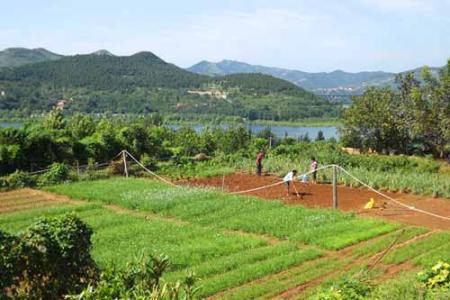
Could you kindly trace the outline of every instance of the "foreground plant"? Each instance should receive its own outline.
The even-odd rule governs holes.
[[[161,279],[170,264],[167,256],[161,255],[159,256],[143,256],[140,260],[129,263],[124,270],[119,270],[113,267],[106,270],[101,273],[99,281],[90,285],[79,294],[66,297],[69,299],[74,300],[115,299],[183,299],[187,300],[194,299],[197,290],[194,286],[196,279],[192,273],[188,274],[183,282],[178,281],[174,283],[165,282]]]
[[[67,215],[61,218],[43,218],[18,235],[10,235],[0,231],[0,285],[5,298],[42,299],[58,299],[67,293],[81,290],[88,282],[94,279],[97,273],[97,268],[90,254],[92,230],[78,218],[73,215]]]
[[[439,262],[429,269],[418,273],[418,277],[425,287],[431,290],[435,289],[439,289],[450,290],[450,264],[442,261]]]

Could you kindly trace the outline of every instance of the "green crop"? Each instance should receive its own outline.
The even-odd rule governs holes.
[[[232,196],[212,190],[208,190],[196,188],[174,188],[151,180],[121,179],[114,179],[83,183],[77,183],[50,187],[48,190],[75,198],[116,204],[124,207],[157,213],[163,216],[174,217],[204,226],[210,226],[222,229],[238,230],[258,234],[268,234],[281,239],[287,239],[302,243],[316,245],[326,249],[339,249],[355,243],[396,229],[399,226],[379,220],[359,218],[355,214],[323,209],[307,209],[300,206],[287,206],[277,201],[265,201],[252,197]]]

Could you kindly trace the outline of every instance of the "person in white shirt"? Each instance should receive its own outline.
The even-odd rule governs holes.
[[[297,170],[294,169],[287,174],[286,175],[283,179],[283,180],[285,187],[285,196],[289,196],[290,183],[295,180],[295,177],[297,173]]]

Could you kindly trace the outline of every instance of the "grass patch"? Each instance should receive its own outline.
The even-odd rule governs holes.
[[[389,264],[399,264],[414,258],[413,262],[422,266],[429,266],[436,263],[440,259],[449,258],[450,255],[448,249],[450,242],[450,232],[437,232],[423,239],[421,239],[415,242],[394,250],[384,257],[383,262]],[[427,255],[431,252],[434,255]]]
[[[321,256],[321,251],[313,248],[307,248],[305,249],[270,258],[264,261],[258,262],[240,267],[239,269],[233,270],[210,278],[202,285],[200,295],[201,297],[212,295],[222,290],[235,286],[237,286],[250,281],[267,275],[279,272],[289,267],[300,264],[307,261]]]
[[[0,229],[12,232],[17,232],[34,222],[37,216],[56,216],[71,212],[75,212],[79,217],[90,225],[94,231],[93,238],[93,247],[92,254],[95,259],[102,267],[113,262],[118,266],[123,266],[141,253],[163,253],[168,255],[173,263],[172,271],[195,266],[208,260],[212,260],[251,249],[255,249],[268,245],[265,241],[261,239],[241,236],[237,234],[226,234],[215,231],[210,228],[203,228],[194,224],[176,224],[168,221],[148,219],[131,215],[121,214],[93,205],[85,206],[63,207],[34,210],[9,214],[0,220]]]
[[[223,299],[246,299],[267,298],[275,296],[287,290],[303,284],[314,279],[321,277],[328,273],[338,269],[345,265],[346,260],[341,260],[333,257],[319,260],[309,264],[287,270],[288,271],[276,275],[269,279],[241,286],[223,294]]]
[[[353,249],[352,253],[357,257],[365,257],[374,255],[382,251],[391,245],[395,241],[397,241],[397,244],[404,242],[414,237],[425,233],[429,231],[428,229],[420,227],[407,227],[398,232],[395,232],[371,241],[366,242],[361,246]]]

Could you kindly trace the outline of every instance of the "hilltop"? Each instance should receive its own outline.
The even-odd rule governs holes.
[[[371,86],[381,86],[394,85],[396,73],[378,71],[358,72],[354,73],[338,70],[331,72],[325,72],[311,73],[303,71],[257,65],[253,65],[242,62],[230,60],[223,60],[217,63],[206,61],[202,61],[188,68],[189,71],[210,76],[214,76],[238,73],[260,73],[269,75],[286,80],[314,93],[321,94],[331,94],[358,95],[363,93],[366,87]],[[403,72],[401,73],[414,72],[416,77],[420,79],[420,73],[423,68],[416,68],[416,69]],[[432,68],[432,72],[436,72],[439,68]]]
[[[41,48],[32,49],[20,48],[8,48],[0,52],[0,67],[14,67],[29,64],[46,61],[58,60],[64,56],[49,51],[45,49]]]
[[[4,91],[0,99],[0,110],[45,111],[59,103],[69,111],[131,113],[155,112],[188,115],[208,114],[247,117],[253,119],[288,120],[296,120],[307,117],[337,117],[339,107],[287,81],[264,74],[235,74],[216,77],[212,77],[189,72],[163,60],[151,52],[140,52],[130,56],[116,56],[104,51],[84,55],[64,56],[57,60],[41,62],[10,68],[0,69],[0,90]]]

